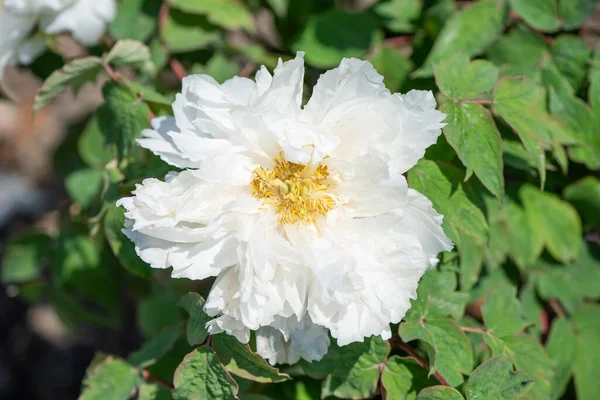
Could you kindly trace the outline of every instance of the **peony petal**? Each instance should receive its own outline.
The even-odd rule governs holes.
[[[114,19],[116,11],[116,5],[115,0],[78,0],[72,5],[55,13],[45,14],[40,21],[40,27],[45,33],[52,34],[63,32],[70,32],[77,41],[86,46],[92,46],[97,44],[105,30],[108,23]]]
[[[77,0],[4,0],[4,8],[7,13],[16,16],[32,16],[44,13],[56,13],[74,4]]]
[[[319,126],[328,126],[333,125],[365,105],[390,95],[383,82],[383,78],[374,68],[370,62],[352,58],[344,58],[339,67],[325,72],[319,79],[313,90],[313,94],[304,109],[304,118]]]
[[[257,353],[268,360],[272,365],[279,364],[293,364],[299,361],[301,358],[309,362],[321,360],[327,352],[330,342],[327,332],[327,328],[314,324],[308,316],[304,317],[300,322],[293,316],[288,318],[277,321],[276,326],[287,326],[284,328],[277,328],[273,326],[266,326],[259,329],[256,334],[256,341]],[[287,331],[285,335],[282,331],[282,329]]]
[[[409,232],[417,237],[427,255],[431,258],[435,257],[440,252],[452,250],[453,245],[444,232],[442,226],[443,216],[437,213],[434,209],[430,200],[413,189],[409,189],[408,192],[410,203],[403,213],[402,224],[403,230]]]
[[[189,160],[176,146],[170,134],[172,132],[180,133],[176,125],[174,117],[166,116],[162,117],[154,118],[151,122],[153,129],[146,129],[141,131],[142,138],[136,140],[139,145],[151,151],[167,163],[180,168],[198,168],[201,163]]]
[[[19,17],[9,14],[5,11],[0,10],[0,78],[2,77],[5,67],[16,63],[20,49],[35,24],[36,20],[34,16]]]
[[[289,61],[283,62],[279,59],[278,65],[275,69],[269,87],[265,88],[268,78],[261,72],[260,80],[261,86],[259,90],[263,93],[253,100],[252,108],[257,112],[262,113],[274,113],[288,117],[299,114],[302,98],[304,71],[304,52],[298,52],[295,58]]]

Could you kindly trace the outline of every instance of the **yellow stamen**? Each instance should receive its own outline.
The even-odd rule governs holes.
[[[280,224],[292,224],[296,223],[307,224],[314,223],[317,215],[324,215],[335,207],[335,199],[326,192],[330,185],[327,181],[329,176],[328,166],[319,165],[315,168],[310,166],[286,161],[282,152],[279,157],[275,159],[275,167],[268,169],[259,167],[253,171],[255,175],[251,183],[253,196],[259,199],[263,199],[263,205],[271,206],[279,216]]]

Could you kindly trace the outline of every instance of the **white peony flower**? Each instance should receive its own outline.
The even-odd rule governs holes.
[[[208,75],[187,76],[173,106],[174,116],[153,119],[152,130],[144,130],[139,143],[169,163],[185,170],[168,174],[164,181],[147,178],[132,194],[117,203],[127,208],[125,234],[134,242],[139,256],[155,268],[173,268],[172,276],[193,279],[217,277],[205,304],[205,311],[216,318],[207,324],[210,333],[226,332],[247,343],[252,329],[256,331],[257,351],[272,363],[293,363],[301,359],[320,360],[329,345],[328,330],[341,346],[374,335],[390,338],[390,323],[398,323],[407,312],[421,276],[435,262],[437,253],[453,247],[441,228],[442,219],[428,199],[408,187],[404,175],[424,154],[426,148],[436,142],[445,115],[435,109],[436,105],[432,92],[412,91],[405,95],[389,93],[381,77],[369,62],[344,58],[339,67],[322,74],[306,107],[301,106],[304,69],[302,52],[293,60],[279,63],[272,76],[263,66],[256,75],[256,81],[235,77],[220,85]]]
[[[107,24],[114,19],[116,10],[115,0],[4,0],[0,0],[0,79],[6,66],[18,63],[29,64],[46,49],[44,39],[41,33],[50,34],[65,32],[71,33],[75,39],[85,46],[96,45],[104,32]],[[41,34],[30,36],[37,26]]]

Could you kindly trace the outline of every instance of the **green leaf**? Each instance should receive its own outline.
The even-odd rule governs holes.
[[[108,26],[108,30],[111,36],[118,40],[129,39],[144,41],[153,33],[156,28],[158,20],[157,16],[162,2],[159,0],[128,0],[118,3],[116,15],[114,19]]]
[[[534,400],[545,400],[550,397],[551,389],[551,383],[553,374],[551,362],[540,343],[532,337],[524,334],[511,336],[504,336],[500,338],[490,334],[485,334],[484,339],[491,349],[494,355],[504,355],[520,370],[526,373],[529,377],[534,382],[527,393],[527,398]]]
[[[162,333],[154,337],[144,344],[140,349],[133,353],[128,358],[129,362],[141,368],[145,368],[153,364],[168,353],[174,347],[177,340],[181,334],[179,327],[175,327],[165,331]]]
[[[148,120],[149,114],[147,105],[139,100],[136,94],[129,88],[116,82],[107,82],[102,89],[105,102],[98,110],[97,115],[99,119],[99,123],[102,131],[110,143],[115,143],[120,157],[122,157],[129,154],[135,138],[139,136],[142,129],[147,128],[149,124]]]
[[[150,383],[143,383],[139,389],[138,400],[172,400],[172,398],[170,390],[158,384]]]
[[[576,338],[568,322],[565,318],[558,318],[553,322],[546,345],[546,351],[553,365],[554,375],[552,382],[552,387],[553,399],[559,399],[566,390],[572,374],[572,369],[574,365],[577,348]]]
[[[536,283],[540,296],[547,300],[554,299],[558,299],[568,311],[572,312],[576,310],[579,305],[584,299],[589,298],[595,299],[600,298],[600,286],[596,284],[600,278],[600,257],[598,249],[599,248],[584,244],[578,257],[575,261],[567,265],[557,264],[552,264],[547,262],[541,263],[542,268],[536,271]]]
[[[543,88],[527,78],[520,78],[504,79],[499,82],[494,91],[495,111],[516,131],[528,152],[535,161],[540,175],[541,184],[542,188],[545,181],[545,159],[544,148],[548,148],[551,141],[555,140],[564,144],[569,144],[574,142],[569,129],[560,121],[549,115],[545,109],[546,94]]]
[[[534,280],[531,280],[520,290],[519,299],[521,303],[523,314],[530,324],[530,325],[526,331],[533,336],[540,339],[542,332],[542,318],[543,306],[542,302],[537,295]]]
[[[486,399],[516,399],[527,390],[531,383],[531,381],[527,375],[520,371],[513,371],[511,362],[507,361],[504,357],[494,357],[479,366],[471,375],[468,381],[466,393],[467,400]]]
[[[208,21],[225,29],[235,29],[242,28],[251,33],[255,32],[253,17],[242,1],[236,0],[169,0],[170,6],[192,14],[202,14],[207,16]]]
[[[133,40],[119,40],[112,48],[104,58],[104,61],[115,66],[121,66],[134,68],[138,68],[144,70],[149,70],[154,68],[151,60],[150,49],[144,43]]]
[[[324,378],[322,396],[324,398],[330,395],[342,398],[369,398],[376,394],[379,378],[379,368],[385,361],[389,352],[389,344],[378,337],[365,338],[364,342],[357,342],[341,347],[334,343],[330,345],[328,352],[322,360],[310,363],[304,362],[303,368],[309,376],[318,379]]]
[[[290,0],[267,0],[267,2],[274,12],[277,17],[282,18],[286,16],[288,11],[289,5]]]
[[[600,116],[600,45],[598,45],[595,50],[593,58],[591,61],[589,76],[589,80],[590,82],[588,94],[589,102],[592,108],[593,112],[596,117]]]
[[[205,48],[211,45],[215,44],[221,40],[221,33],[218,28],[210,24],[204,16],[186,14],[176,10],[170,10],[163,29],[161,33],[164,43],[170,51],[176,53],[192,51]]]
[[[100,267],[100,253],[92,241],[88,237],[74,234],[64,234],[59,238],[57,249],[53,255],[51,265],[52,277],[53,283],[63,286],[76,286],[79,278],[84,277],[87,273]]]
[[[115,330],[120,329],[121,325],[120,315],[109,310],[97,310],[98,306],[93,308],[83,305],[81,299],[68,294],[62,290],[53,289],[50,294],[52,305],[63,323],[71,329],[76,330],[79,328],[81,323],[97,325]]]
[[[35,279],[39,277],[42,271],[42,263],[48,252],[50,244],[50,237],[42,233],[30,232],[11,239],[5,246],[3,250],[2,267],[2,281],[3,285],[24,283]]]
[[[557,2],[554,0],[509,0],[513,11],[521,17],[530,25],[537,30],[548,32],[553,32],[558,30],[561,25],[558,12]]]
[[[600,199],[600,180],[593,176],[589,176],[572,183],[565,188],[563,194],[564,198],[574,205],[577,209],[585,222],[592,225],[598,229],[600,229],[600,202],[597,201]]]
[[[559,5],[559,10],[565,30],[572,30],[577,28],[594,13],[594,8],[597,4],[596,0],[559,0],[558,7]]]
[[[70,85],[75,93],[86,83],[95,81],[99,72],[103,70],[103,65],[102,60],[98,57],[86,57],[73,60],[62,68],[53,72],[45,81],[37,93],[34,102],[33,112],[36,113],[46,105],[56,96]]]
[[[418,285],[417,292],[417,298],[411,301],[411,306],[406,315],[407,319],[437,318],[450,316],[455,319],[461,318],[469,298],[468,293],[456,292],[456,274],[449,269],[431,269],[425,273]]]
[[[82,400],[126,400],[131,397],[142,382],[142,377],[138,370],[123,360],[109,356],[99,363],[93,366],[87,371],[86,376],[83,382],[83,389],[79,399]]]
[[[195,64],[190,72],[196,74],[207,74],[214,78],[217,82],[222,83],[238,74],[240,69],[238,63],[226,58],[222,53],[216,53],[205,65]]]
[[[188,343],[193,346],[194,345],[202,344],[206,339],[208,335],[208,332],[205,326],[207,322],[213,319],[205,313],[203,309],[205,301],[199,294],[190,292],[181,297],[177,305],[185,309],[189,316],[187,324],[186,333]]]
[[[416,400],[464,400],[463,396],[455,389],[450,387],[444,386],[432,386],[422,390],[416,398]]]
[[[433,66],[436,83],[442,92],[449,98],[466,100],[478,97],[485,92],[490,92],[493,88],[498,80],[499,72],[498,68],[488,61],[482,60],[476,60],[471,62],[466,54],[462,53],[458,53],[437,63]]]
[[[487,55],[490,61],[499,67],[501,76],[514,76],[525,75],[535,80],[539,75],[539,67],[544,58],[548,58],[548,52],[546,44],[542,36],[532,31],[524,25],[518,25],[502,36],[487,49]]]
[[[566,78],[575,91],[579,89],[586,75],[587,67],[591,54],[591,50],[585,42],[577,36],[565,34],[557,37],[552,43],[550,50],[552,56],[552,60],[556,65],[561,74]]]
[[[428,371],[419,364],[413,358],[404,358],[394,355],[387,360],[381,376],[382,389],[385,390],[386,398],[392,399],[413,400],[416,398],[418,392],[424,388],[436,384],[437,380],[428,377]]]
[[[100,169],[90,168],[84,168],[72,172],[65,177],[65,187],[71,199],[76,203],[80,204],[83,208],[87,208],[91,206],[93,202],[97,197],[103,184],[104,176],[104,171]]]
[[[375,68],[384,78],[384,85],[392,92],[398,92],[406,80],[410,72],[414,68],[414,64],[398,49],[387,47],[381,47],[376,50],[370,58],[371,62]]]
[[[569,148],[570,157],[575,161],[583,163],[591,169],[596,169],[600,168],[600,117],[593,115],[587,104],[573,94],[563,88],[558,90],[553,87],[550,90],[550,109],[553,114],[563,119],[569,126],[577,142],[577,146]]]
[[[289,375],[280,373],[278,369],[271,366],[261,357],[250,349],[249,345],[241,343],[234,337],[224,333],[212,336],[211,346],[227,369],[231,373],[242,378],[261,383],[271,383],[282,382],[290,379]]]
[[[138,310],[138,325],[143,336],[149,338],[157,335],[165,330],[179,325],[180,321],[175,295],[171,291],[161,287],[151,296],[145,298],[140,304]]]
[[[95,167],[103,167],[115,157],[113,148],[107,146],[106,139],[101,131],[96,117],[94,115],[86,125],[78,141],[78,152],[83,161],[90,166]]]
[[[463,374],[467,374],[471,372],[473,360],[473,355],[471,346],[467,337],[455,321],[448,319],[435,319],[429,318],[424,320],[416,320],[408,319],[401,323],[399,329],[399,333],[402,339],[406,342],[412,341],[418,339],[422,340],[429,346],[426,346],[430,361],[430,374],[438,370],[452,386],[459,386],[464,380]]]
[[[489,332],[499,336],[509,335],[522,332],[529,323],[523,316],[521,305],[516,297],[516,288],[512,287],[509,289],[498,289],[491,292],[483,305],[481,310],[486,328]]]
[[[201,346],[186,356],[176,370],[174,377],[174,385],[173,398],[176,400],[233,399],[237,399],[238,385],[224,368],[214,351],[209,346]]]
[[[505,197],[505,202],[503,206],[503,212],[507,225],[507,231],[508,249],[509,255],[520,268],[524,269],[534,263],[540,255],[543,249],[543,240],[540,230],[536,228],[535,223],[531,214],[526,212],[524,208],[512,199]]]
[[[596,304],[588,304],[583,306],[572,315],[572,320],[574,324],[577,335],[577,348],[574,369],[573,368],[575,386],[578,399],[595,399],[600,398],[600,387],[598,383],[597,373],[596,369],[600,362],[600,307]]]
[[[461,52],[470,57],[482,53],[488,45],[492,43],[502,31],[505,5],[503,0],[484,0],[467,7],[450,18],[442,29],[423,65],[412,74],[416,77],[427,77],[433,75],[433,64],[454,54]]]
[[[502,155],[502,140],[490,112],[480,104],[446,102],[441,105],[440,110],[447,114],[446,125],[443,130],[448,142],[455,150],[461,161],[467,168],[471,168],[486,188],[497,197],[502,197],[504,193],[503,164]]]
[[[470,291],[470,298],[471,302],[475,302],[482,303],[486,298],[489,292],[495,289],[511,288],[514,284],[509,277],[508,277],[504,268],[497,268],[481,276],[480,280],[476,286]]]
[[[519,140],[512,140],[512,137],[503,137],[503,161],[505,166],[508,166],[514,169],[526,172],[526,175],[537,176],[536,168],[536,164],[534,160]]]
[[[474,191],[464,180],[464,173],[455,167],[445,163],[422,160],[408,172],[408,180],[411,187],[427,197],[431,200],[436,211],[444,216],[443,227],[445,232],[453,242],[458,242],[458,232],[462,232],[471,236],[479,243],[483,244],[487,243],[487,224],[484,214],[474,203],[480,201]]]
[[[306,62],[317,68],[327,68],[336,67],[344,57],[350,57],[363,58],[369,48],[383,37],[376,23],[369,15],[365,14],[348,13],[341,10],[331,10],[324,13],[310,16],[298,38],[292,45],[293,51],[305,51]]]
[[[580,218],[573,206],[563,201],[556,195],[546,192],[542,192],[533,186],[525,184],[519,194],[527,212],[530,214],[535,227],[541,236],[548,251],[554,258],[564,263],[576,258],[580,251],[582,232],[582,228]]]
[[[134,245],[122,232],[125,220],[125,209],[112,205],[109,209],[104,219],[104,233],[111,249],[123,267],[132,274],[145,278],[152,276],[152,268],[146,263],[136,254]]]
[[[382,21],[382,24],[390,31],[402,33],[407,33],[414,32],[417,28],[423,5],[421,0],[392,0],[388,1],[384,1],[376,4],[373,10],[379,16]]]
[[[457,244],[460,256],[460,286],[462,290],[468,290],[477,282],[483,262],[484,254],[484,250],[483,246],[475,241],[473,237],[462,233]]]

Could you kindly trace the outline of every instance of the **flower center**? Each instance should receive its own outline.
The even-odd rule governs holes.
[[[296,223],[307,224],[314,223],[317,215],[324,215],[335,207],[335,199],[326,192],[330,185],[326,182],[329,174],[327,165],[319,165],[315,168],[307,165],[287,161],[281,153],[279,157],[275,159],[276,164],[273,168],[267,169],[259,167],[254,170],[255,175],[251,183],[253,196],[259,199],[263,199],[263,205],[271,206],[279,216],[280,224],[292,224]]]

